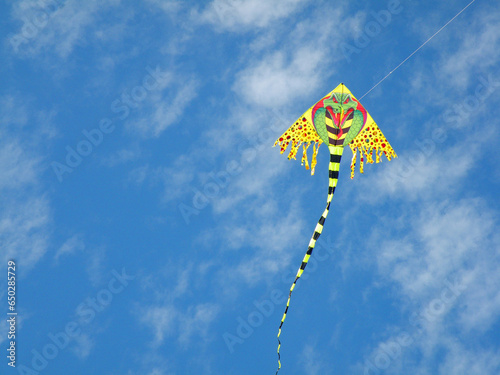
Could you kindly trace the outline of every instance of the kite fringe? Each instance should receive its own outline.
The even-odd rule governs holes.
[[[296,155],[300,146],[303,145],[302,165],[305,165],[306,169],[311,169],[311,175],[313,175],[315,170],[317,153],[319,146],[322,142],[317,133],[312,123],[311,123],[304,117],[298,120],[278,138],[273,146],[280,145],[280,152],[282,155],[291,143],[291,148],[287,159],[296,159]],[[313,150],[312,161],[310,165],[309,164],[307,156],[307,149],[313,144]]]
[[[357,154],[359,150],[360,156],[360,173],[364,173],[364,162],[372,164],[381,162],[381,154],[385,155],[389,161],[397,156],[393,149],[389,146],[386,150],[380,150],[379,148],[367,146],[362,145],[357,147],[350,145],[353,155],[351,163],[351,179],[354,179],[355,167],[357,160]],[[373,151],[375,151],[375,162],[373,156]]]
[[[295,138],[290,141],[281,141],[277,140],[273,146],[279,145],[281,149],[280,148],[280,153],[283,154],[290,143],[292,143],[290,151],[287,157],[289,160],[292,159],[296,160],[296,156],[299,148],[302,144],[303,150],[301,161],[301,165],[304,165],[307,170],[311,169],[311,175],[314,175],[315,169],[316,164],[317,166],[317,155],[321,144],[321,140],[317,141],[306,141],[308,142],[297,141]],[[313,150],[311,164],[309,165],[307,154],[307,151],[311,144],[313,145]]]

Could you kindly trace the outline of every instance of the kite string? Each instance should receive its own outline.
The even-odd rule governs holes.
[[[369,93],[374,89],[387,78],[396,70],[401,66],[408,60],[424,46],[431,40],[449,24],[454,20],[464,11],[477,0],[473,0],[468,4],[459,12],[451,19],[437,31],[421,45],[405,59],[391,71],[377,83],[369,90],[362,96],[358,99],[360,100],[362,99]]]

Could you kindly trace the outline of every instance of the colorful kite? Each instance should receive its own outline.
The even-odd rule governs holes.
[[[288,155],[288,159],[295,158],[301,144],[303,149],[302,162],[306,169],[311,169],[311,175],[314,174],[319,147],[323,142],[327,145],[330,152],[329,175],[329,187],[326,208],[318,222],[301,265],[291,286],[285,310],[278,330],[278,365],[277,374],[281,367],[280,356],[280,335],[288,310],[292,293],[308,262],[316,243],[322,231],[331,203],[337,182],[341,157],[345,145],[349,145],[353,153],[351,165],[351,180],[354,176],[354,172],[358,150],[360,154],[360,172],[363,173],[363,162],[374,163],[373,151],[375,151],[375,160],[378,164],[383,153],[389,160],[397,156],[392,148],[370,115],[342,82],[341,84],[320,100],[303,114],[273,145],[281,145],[282,154],[291,143],[291,149]],[[311,164],[309,167],[307,155],[307,149],[313,143],[313,150]]]

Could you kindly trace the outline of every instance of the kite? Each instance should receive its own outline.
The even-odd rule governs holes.
[[[370,115],[342,82],[334,89],[310,108],[275,142],[274,146],[280,145],[282,154],[291,143],[291,149],[288,155],[288,159],[295,159],[300,146],[302,146],[303,152],[301,160],[306,169],[311,169],[311,175],[315,173],[316,159],[319,148],[322,143],[326,144],[330,153],[328,194],[326,207],[316,226],[307,250],[300,267],[290,288],[286,307],[278,331],[278,365],[277,374],[281,367],[280,348],[281,344],[280,337],[282,329],[288,310],[292,293],[298,280],[302,275],[312,253],[316,243],[322,232],[338,180],[340,161],[345,145],[349,145],[353,153],[351,164],[351,179],[353,179],[358,151],[360,155],[360,172],[363,173],[363,166],[365,161],[369,163],[380,162],[382,154],[389,160],[397,156],[392,148]],[[307,149],[313,144],[312,160],[310,166],[307,157]]]

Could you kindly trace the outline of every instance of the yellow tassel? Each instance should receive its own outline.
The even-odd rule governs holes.
[[[372,155],[373,153],[373,149],[367,147],[365,152],[366,158],[367,159],[366,162],[372,164],[374,163]]]
[[[303,148],[302,164],[306,164],[305,165],[306,170],[309,170],[309,165],[307,157],[307,150],[310,144],[308,143],[304,143],[302,144]]]
[[[317,166],[317,154],[319,150],[319,145],[320,147],[321,142],[319,142],[316,148],[316,143],[313,143],[313,152],[311,166],[311,175],[314,175],[315,169],[316,164]]]
[[[292,142],[292,144],[290,152],[288,156],[288,159],[296,159],[296,153],[297,153],[300,142],[299,142],[294,139]]]
[[[355,178],[354,177],[355,172],[355,168],[357,156],[357,149],[352,149],[353,153],[353,155],[351,163],[351,179]]]
[[[363,150],[360,150],[360,173],[364,173],[364,159],[367,154],[366,149],[365,149],[363,153]]]

